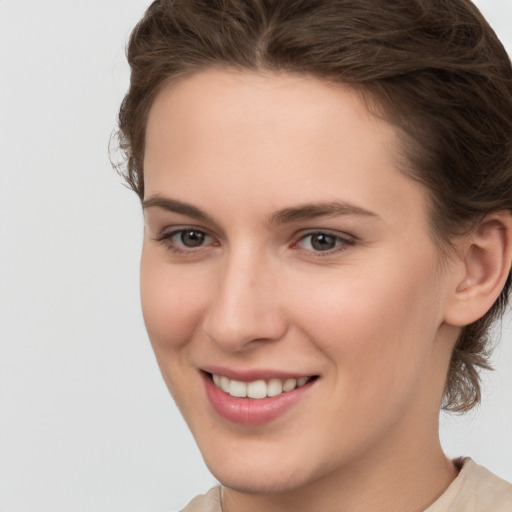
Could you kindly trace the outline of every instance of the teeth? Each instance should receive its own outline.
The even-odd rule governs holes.
[[[308,377],[302,377],[297,380],[297,386],[300,387],[304,385],[308,380]]]
[[[215,385],[233,397],[259,399],[276,396],[284,392],[290,391],[296,388],[304,386],[310,379],[309,377],[302,377],[298,379],[292,378],[283,380],[275,378],[271,379],[267,382],[264,380],[259,380],[247,383],[230,379],[224,376],[212,374],[213,381]]]
[[[247,384],[247,395],[249,398],[258,399],[265,398],[267,395],[267,385],[264,380],[258,380]]]
[[[282,393],[283,391],[283,385],[280,379],[271,379],[268,384],[267,387],[267,396],[272,397],[272,396],[276,396]]]
[[[297,384],[297,380],[293,378],[290,378],[285,381],[283,385],[283,391],[285,392],[293,390],[296,386]]]
[[[224,392],[229,393],[230,389],[230,380],[226,377],[220,377],[220,383],[219,381],[220,387]]]
[[[245,398],[248,394],[248,387],[246,383],[241,382],[233,380],[231,380],[229,384],[229,390],[228,392],[231,396]]]

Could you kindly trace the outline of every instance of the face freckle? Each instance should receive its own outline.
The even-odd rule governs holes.
[[[454,334],[443,322],[444,309],[452,284],[447,263],[443,265],[429,228],[427,194],[421,186],[397,170],[397,136],[391,126],[369,114],[356,94],[348,88],[297,75],[210,70],[196,74],[159,92],[148,118],[145,158],[145,235],[141,265],[141,288],[144,319],[161,371],[213,474],[231,489],[287,491],[389,456],[405,457],[431,444]],[[230,393],[266,393],[271,389],[275,396],[264,398],[233,397]],[[220,391],[220,379],[231,391]],[[284,385],[296,387],[283,393]]]

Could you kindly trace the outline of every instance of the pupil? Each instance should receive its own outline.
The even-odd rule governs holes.
[[[204,242],[205,234],[197,231],[186,231],[181,234],[181,241],[185,246],[190,247],[196,247],[201,245]]]
[[[311,244],[314,249],[320,251],[326,251],[335,248],[335,237],[330,235],[322,234],[318,234],[312,236]]]

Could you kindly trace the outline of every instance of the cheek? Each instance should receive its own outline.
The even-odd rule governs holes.
[[[339,276],[335,281],[318,286],[304,285],[308,292],[307,297],[303,295],[303,300],[295,302],[296,318],[301,318],[302,328],[336,367],[341,379],[350,376],[350,385],[358,388],[360,392],[381,394],[389,391],[389,386],[396,386],[411,380],[427,361],[434,342],[441,317],[436,299],[438,291],[429,266],[422,268],[394,260],[394,264],[384,261],[382,265],[363,274],[350,271]],[[374,387],[368,385],[375,381]]]
[[[187,404],[195,401],[190,394],[193,387],[184,385],[190,381],[190,365],[188,359],[190,343],[194,336],[195,330],[200,323],[201,300],[204,300],[204,289],[195,285],[194,281],[181,269],[169,264],[149,251],[143,249],[141,262],[140,281],[142,311],[147,332],[162,376],[179,409],[185,413]]]
[[[189,341],[199,323],[200,313],[202,307],[201,303],[204,299],[204,289],[198,281],[197,277],[189,276],[182,268],[160,262],[148,250],[143,250],[141,262],[140,282],[142,310],[147,331],[158,359],[161,351],[171,351],[180,349]]]

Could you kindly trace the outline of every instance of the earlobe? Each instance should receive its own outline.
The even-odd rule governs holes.
[[[499,212],[487,216],[467,237],[461,249],[460,263],[463,267],[463,278],[456,282],[445,313],[445,323],[460,327],[471,324],[483,316],[492,306],[501,293],[511,269],[512,261],[512,215],[508,212]]]

